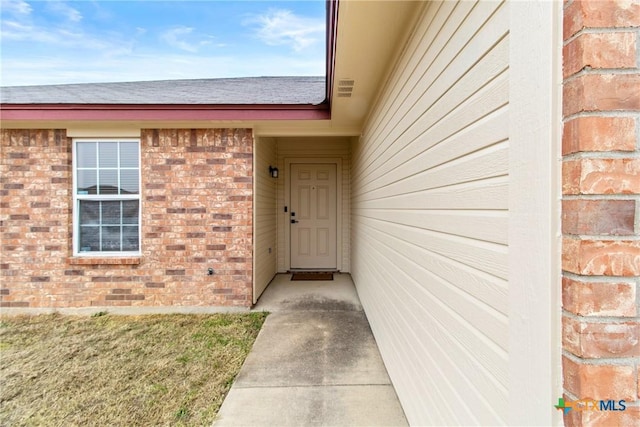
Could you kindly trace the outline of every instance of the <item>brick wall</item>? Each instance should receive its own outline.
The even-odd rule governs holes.
[[[0,307],[165,306],[250,305],[252,288],[252,155],[253,138],[250,130],[235,129],[162,130],[152,129],[141,132],[142,218],[142,256],[138,258],[73,258],[72,253],[72,184],[71,143],[64,130],[2,130],[2,140],[0,234],[2,250],[0,265]],[[215,275],[206,274],[209,267],[214,269]]]
[[[572,400],[587,398],[625,400],[628,408],[624,411],[570,411],[565,417],[566,425],[640,425],[638,361],[640,354],[640,327],[638,305],[638,290],[640,270],[640,113],[640,83],[638,46],[640,33],[640,4],[639,0],[585,1],[572,0],[564,2],[563,95],[563,191],[562,214],[563,246],[562,262],[563,270],[563,372],[565,398]]]

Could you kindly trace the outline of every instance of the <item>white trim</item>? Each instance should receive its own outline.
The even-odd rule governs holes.
[[[73,138],[96,139],[115,139],[128,138],[126,139],[134,138],[139,140],[141,136],[141,128],[137,127],[128,129],[126,128],[118,127],[113,129],[97,128],[74,128],[72,127],[67,129],[67,137]],[[100,126],[104,126],[103,122]]]
[[[560,298],[561,282],[560,259],[560,188],[561,92],[562,2],[510,2],[510,100],[509,275],[509,425],[562,425],[562,415],[553,406],[562,395],[561,358],[561,323]]]
[[[73,138],[72,143],[72,174],[73,178],[72,187],[72,248],[74,257],[108,258],[119,257],[136,257],[142,255],[142,193],[141,140],[138,138]],[[83,142],[130,142],[138,144],[138,185],[139,193],[136,195],[100,195],[97,197],[85,197],[77,195],[77,144]],[[79,249],[79,225],[78,212],[80,200],[106,201],[113,200],[117,201],[124,200],[138,200],[138,251],[90,252],[81,252]]]
[[[342,260],[343,248],[343,238],[342,234],[343,228],[343,222],[342,218],[343,214],[342,173],[342,159],[335,157],[326,158],[324,157],[314,157],[310,158],[284,158],[285,167],[284,180],[284,205],[290,208],[291,204],[290,186],[291,164],[295,163],[336,164],[337,173],[336,178],[337,191],[336,194],[337,201],[336,210],[337,215],[336,262],[336,269],[341,272],[343,268]],[[288,222],[289,217],[287,213],[283,222],[284,226],[284,234],[285,268],[287,271],[291,269],[290,225]]]
[[[258,185],[257,166],[257,138],[254,136],[252,144],[252,173],[253,177],[252,182],[252,292],[251,299],[253,305],[257,303],[256,291],[257,269],[257,239],[256,237],[258,232],[256,224],[257,224],[257,189]]]

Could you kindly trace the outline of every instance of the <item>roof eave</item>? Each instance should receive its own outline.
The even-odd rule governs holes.
[[[142,105],[138,104],[0,104],[0,120],[59,121],[91,121],[95,120],[108,121],[197,121],[243,120],[251,121],[260,120],[327,120],[331,118],[330,109],[326,103],[315,105],[277,105],[263,104],[241,105],[167,104]]]
[[[326,79],[326,93],[324,101],[319,104],[235,104],[231,105],[215,104],[48,104],[0,104],[0,120],[7,121],[154,121],[233,121],[242,120],[246,121],[267,120],[331,120],[331,97],[333,85],[335,63],[335,51],[338,11],[338,0],[327,0]]]
[[[326,68],[326,91],[325,102],[331,106],[335,71],[336,47],[339,4],[339,0],[327,0],[327,12],[326,35],[326,56],[325,60]]]

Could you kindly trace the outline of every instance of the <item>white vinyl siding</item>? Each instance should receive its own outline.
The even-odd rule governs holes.
[[[350,138],[339,138],[333,137],[299,138],[287,137],[277,139],[278,166],[281,172],[281,176],[278,180],[278,191],[277,195],[278,205],[278,272],[286,272],[290,266],[286,257],[285,245],[289,245],[285,238],[285,227],[289,227],[289,215],[284,213],[285,199],[285,183],[284,174],[287,173],[285,159],[310,159],[322,164],[322,159],[341,159],[342,169],[337,175],[342,178],[337,182],[341,187],[342,199],[338,233],[338,245],[341,241],[341,250],[337,251],[343,255],[338,261],[339,269],[343,272],[350,272],[350,142]]]
[[[254,264],[254,279],[253,302],[255,303],[276,273],[276,261],[277,247],[276,236],[277,230],[276,217],[276,193],[277,183],[280,178],[272,178],[269,173],[269,166],[275,166],[277,161],[276,156],[276,138],[256,138],[255,145],[255,171],[254,175],[255,197],[254,201],[255,205],[254,233],[255,237]]]
[[[411,425],[494,425],[508,422],[509,340],[508,235],[509,136],[508,9],[504,2],[432,2],[426,6],[399,59],[391,72],[366,123],[362,136],[354,141],[352,152],[352,275],[394,385]]]

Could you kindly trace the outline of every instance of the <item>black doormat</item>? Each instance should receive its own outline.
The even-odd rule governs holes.
[[[329,272],[298,272],[293,274],[291,280],[294,281],[329,281],[333,280],[333,273]]]

